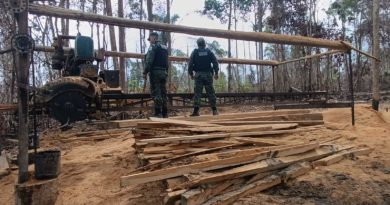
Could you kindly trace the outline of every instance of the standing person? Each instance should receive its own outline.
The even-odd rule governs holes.
[[[199,116],[199,113],[201,97],[203,90],[203,86],[205,89],[212,109],[213,115],[219,115],[216,106],[216,100],[215,91],[213,85],[213,78],[218,81],[218,75],[219,67],[218,62],[214,54],[210,49],[206,48],[205,40],[201,36],[197,41],[198,48],[193,50],[191,54],[189,63],[188,68],[188,72],[192,79],[195,79],[194,96],[194,110],[191,116]],[[195,75],[193,74],[195,70]]]
[[[168,51],[166,45],[161,45],[158,39],[158,32],[150,32],[148,40],[150,42],[150,46],[147,52],[146,57],[145,68],[143,73],[145,81],[147,79],[147,75],[149,74],[151,94],[151,96],[154,102],[155,109],[154,116],[159,117],[168,118],[167,97],[167,91],[166,87],[168,74]]]

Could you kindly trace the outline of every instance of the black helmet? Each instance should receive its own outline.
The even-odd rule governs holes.
[[[198,47],[204,48],[206,45],[204,38],[201,37],[197,39],[197,43]]]

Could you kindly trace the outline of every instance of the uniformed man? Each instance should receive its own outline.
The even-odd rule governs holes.
[[[158,39],[158,32],[150,32],[148,40],[150,42],[150,46],[147,52],[146,57],[145,68],[143,73],[145,81],[147,79],[147,75],[149,74],[150,84],[151,96],[154,102],[155,107],[155,111],[154,116],[159,117],[168,118],[167,97],[167,92],[166,88],[168,73],[168,51],[166,45],[161,45]]]
[[[202,92],[204,87],[208,96],[209,102],[212,109],[213,115],[219,115],[216,106],[216,100],[215,91],[213,85],[213,78],[218,81],[218,75],[219,67],[218,62],[213,52],[207,48],[204,38],[198,38],[197,41],[198,48],[193,50],[191,54],[188,69],[189,74],[193,80],[195,78],[194,97],[194,110],[191,116],[199,116],[200,103],[201,99]]]

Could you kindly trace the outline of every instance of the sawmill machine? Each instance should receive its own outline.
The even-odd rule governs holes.
[[[99,65],[104,59],[104,51],[100,50],[95,53],[93,38],[78,34],[77,36],[59,36],[55,38],[53,43],[54,51],[52,58],[52,62],[51,69],[60,71],[61,77],[55,80],[49,82],[39,89],[36,95],[36,103],[40,105],[48,112],[49,116],[57,120],[62,124],[66,124],[90,118],[99,118],[102,101],[101,97],[104,92],[120,92],[119,81],[119,71],[115,70],[101,70],[99,73]],[[65,48],[64,44],[70,40],[74,41],[74,48]]]

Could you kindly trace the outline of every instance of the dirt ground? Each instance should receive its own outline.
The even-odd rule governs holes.
[[[356,109],[356,127],[351,126],[350,109],[335,109],[323,110],[325,123],[325,128],[305,133],[299,133],[287,136],[277,137],[281,139],[312,141],[318,140],[323,141],[335,139],[335,143],[345,145],[354,145],[358,147],[370,147],[375,149],[369,156],[363,156],[355,160],[346,160],[330,166],[317,168],[310,173],[288,183],[277,186],[267,191],[239,199],[235,204],[245,205],[254,204],[372,204],[390,204],[390,113],[384,110],[379,113],[372,110],[366,105],[359,105]],[[123,204],[134,205],[142,204],[146,205],[151,204],[155,205],[162,204],[161,195],[163,191],[161,183],[151,183],[143,185],[120,188],[119,183],[120,177],[130,172],[136,165],[136,160],[131,146],[135,140],[130,137],[118,137],[101,141],[80,141],[63,144],[57,140],[58,133],[53,132],[48,136],[44,138],[42,143],[44,147],[53,146],[59,146],[62,150],[60,184],[60,193],[56,204]],[[14,185],[18,170],[13,170],[12,174],[0,179],[0,204],[14,204]]]

